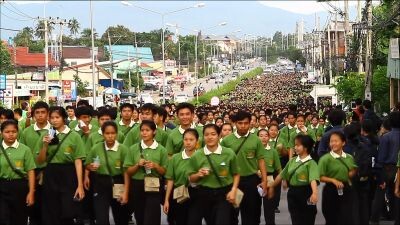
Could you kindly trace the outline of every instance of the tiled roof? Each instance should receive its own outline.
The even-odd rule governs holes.
[[[66,59],[78,59],[85,58],[83,59],[91,58],[91,47],[79,46],[64,46],[63,49],[63,58]],[[95,47],[95,56],[98,51],[98,55],[97,58],[102,58],[104,54],[103,48],[101,48]]]
[[[17,47],[16,50],[16,56],[15,58],[14,55],[14,49],[11,47],[9,47],[8,50],[10,54],[11,58],[14,64],[14,59],[16,58],[16,65],[19,67],[45,67],[45,54],[43,53],[29,53],[29,51],[28,47]],[[50,54],[49,53],[48,62],[48,66],[58,66],[59,64],[57,61],[53,60]]]

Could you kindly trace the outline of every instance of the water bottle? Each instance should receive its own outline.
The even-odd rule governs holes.
[[[149,169],[145,168],[145,173],[147,174],[151,174],[151,169]]]
[[[339,188],[338,190],[337,188],[338,196],[343,196],[343,188]]]
[[[93,164],[97,169],[100,165],[100,160],[99,156],[95,156],[97,157],[93,159]]]

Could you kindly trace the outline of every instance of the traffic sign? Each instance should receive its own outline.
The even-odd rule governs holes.
[[[210,101],[211,106],[218,106],[220,102],[220,99],[216,96],[215,96],[211,98],[211,103]]]
[[[6,75],[4,74],[0,74],[0,90],[5,90],[7,88],[6,85]]]

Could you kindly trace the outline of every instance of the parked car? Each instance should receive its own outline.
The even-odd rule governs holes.
[[[217,75],[214,73],[210,75],[210,79],[215,79]]]
[[[154,84],[150,83],[144,83],[143,90],[157,91],[158,90],[158,86]]]
[[[170,94],[173,93],[173,90],[171,86],[170,85],[166,85],[165,88],[165,92],[166,94]],[[162,96],[163,94],[163,85],[160,85],[159,90],[159,96]]]
[[[175,97],[174,101],[177,103],[187,102],[188,100],[189,99],[187,94],[183,93],[179,93],[175,95]]]

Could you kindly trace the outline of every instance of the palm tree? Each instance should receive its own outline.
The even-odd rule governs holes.
[[[76,39],[76,35],[79,33],[80,25],[77,19],[76,18],[72,18],[69,22],[68,27],[72,36],[73,35],[74,35]]]
[[[91,30],[90,28],[86,28],[82,30],[81,34],[81,38],[84,39],[91,39]],[[94,28],[94,38],[97,39],[98,35],[98,34]]]
[[[17,46],[21,46],[25,47],[29,46],[29,45],[33,39],[34,35],[34,32],[32,28],[28,27],[25,27],[19,32],[18,33],[14,39],[15,42]]]
[[[35,36],[41,39],[44,39],[44,33],[45,35],[44,29],[45,25],[44,27],[44,21],[42,20],[36,25],[35,30]],[[52,24],[48,22],[47,25],[47,26],[48,35],[52,34],[51,33],[54,29],[53,24]]]

